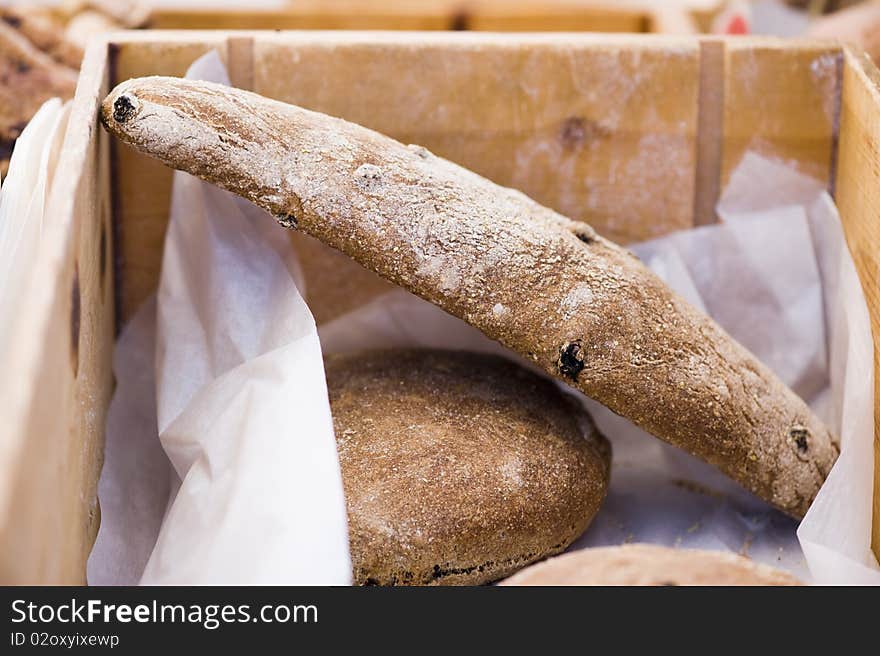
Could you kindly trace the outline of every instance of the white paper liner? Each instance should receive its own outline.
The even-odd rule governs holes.
[[[157,303],[156,377],[157,425],[163,449],[173,465],[172,484],[181,483],[172,498],[140,581],[145,584],[349,584],[351,579],[345,508],[319,342],[311,313],[297,290],[291,243],[269,216],[233,195],[176,172]],[[140,380],[127,381],[117,366],[121,386],[110,410],[107,459],[132,446],[129,439],[134,426],[120,420],[120,406]],[[102,477],[99,496],[115,495],[113,508],[103,505],[104,528],[129,511],[115,499],[132,497],[142,479],[133,477],[135,467],[127,453],[128,481]],[[112,571],[135,577],[146,553],[141,544],[129,553],[113,552],[110,532],[102,530],[95,551],[114,561]],[[223,66],[215,52],[195,62],[188,77],[228,83]],[[140,313],[120,342],[120,349],[136,339],[147,320]],[[149,450],[147,462],[156,463],[147,425],[138,435],[138,444]],[[156,508],[141,508],[144,528],[156,526]],[[89,573],[91,581],[113,582],[91,564]],[[168,491],[168,473],[158,472],[155,489]],[[125,353],[117,353],[116,365],[125,364]]]
[[[880,574],[870,548],[873,419],[872,346],[866,306],[832,201],[818,183],[772,161],[748,154],[733,176],[718,208],[722,222],[633,247],[644,261],[689,300],[706,311],[779,374],[842,436],[842,455],[801,528],[708,465],[648,435],[596,403],[583,399],[615,448],[609,496],[591,526],[572,548],[640,541],[686,547],[731,550],[820,583],[878,583]],[[281,228],[256,208],[178,173],[160,292],[160,322],[184,344],[160,347],[158,371],[171,371],[160,386],[159,425],[177,471],[188,476],[167,517],[143,582],[344,582],[349,561],[344,541],[339,475],[326,420],[305,421],[301,413],[285,414],[283,401],[296,402],[284,385],[317,392],[315,402],[326,412],[323,371],[312,340],[307,351],[269,349],[280,311],[293,324],[312,322],[294,287],[295,259]],[[89,581],[108,584],[137,582],[153,542],[167,494],[168,476],[158,465],[155,415],[149,414],[148,376],[126,376],[123,368],[150,351],[151,308],[146,305],[131,322],[118,343],[115,365],[120,384],[111,406],[105,467],[99,491],[104,509],[101,530],[89,564]],[[401,290],[395,290],[319,329],[324,353],[399,346],[422,346],[491,351],[523,361],[460,320]],[[222,484],[241,469],[266,480],[296,471],[297,492]],[[211,271],[169,296],[168,266],[185,279],[188,271]],[[318,445],[320,466],[298,467],[298,451],[311,441]],[[324,502],[336,520],[320,526],[308,509]],[[275,510],[270,523],[251,516],[263,503]],[[275,404],[278,422],[250,420]],[[144,471],[135,472],[138,458],[122,449],[143,450]],[[274,523],[288,521],[289,532],[280,539]],[[171,420],[185,404],[191,416]],[[228,335],[246,335],[244,347]],[[187,512],[174,508],[185,497]]]
[[[45,224],[48,220],[45,213],[58,156],[65,132],[69,113],[69,103],[63,104],[59,98],[46,100],[17,139],[9,164],[7,176],[0,189],[0,361],[8,365],[14,344],[15,323],[23,316],[22,307],[29,300],[22,296],[24,285],[33,272]],[[23,446],[23,439],[2,439],[0,443],[0,462],[16,462]],[[0,483],[0,509],[6,509],[11,500],[11,480]]]

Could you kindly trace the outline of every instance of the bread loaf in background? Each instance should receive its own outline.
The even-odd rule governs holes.
[[[786,572],[753,562],[746,558],[729,552],[680,549],[644,544],[586,549],[573,552],[542,562],[525,569],[502,582],[506,586],[782,586],[801,585],[798,580]]]
[[[0,7],[0,175],[5,176],[15,141],[42,103],[55,96],[65,100],[73,97],[84,50],[95,37],[107,31],[143,26],[149,15],[149,6],[133,0],[72,0],[56,6],[36,5],[23,0]]]
[[[806,512],[839,453],[831,433],[773,373],[706,316],[684,301],[626,250],[596,234],[587,224],[571,221],[514,190],[497,185],[418,146],[408,146],[356,124],[220,85],[172,78],[152,77],[125,81],[104,100],[101,119],[111,132],[144,153],[238,194],[270,211],[284,227],[305,231],[391,281],[436,304],[656,436],[711,463],[781,510],[799,518]]]
[[[875,63],[880,61],[880,0],[871,0],[816,19],[811,24],[805,36],[815,39],[835,39],[847,44],[854,45],[866,51]]]
[[[34,46],[31,42],[4,20],[0,20],[0,79],[5,80],[0,86],[0,174],[5,176],[15,141],[32,117],[44,102],[54,97],[69,99],[74,95],[77,79],[77,72],[54,59]]]
[[[50,56],[61,64],[75,70],[79,69],[83,55],[82,48],[65,37],[65,24],[58,16],[44,7],[34,7],[23,5],[0,6],[0,20],[11,28],[16,30],[36,48]]]

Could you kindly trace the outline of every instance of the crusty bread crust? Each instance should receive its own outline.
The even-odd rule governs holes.
[[[347,507],[353,577],[356,584],[404,585],[479,584],[497,580],[534,561],[563,550],[582,533],[596,513],[607,491],[611,449],[585,412],[547,380],[498,356],[453,351],[397,349],[328,357],[325,365]]]
[[[713,464],[759,496],[795,517],[803,516],[839,454],[831,434],[803,402],[768,369],[713,322],[674,293],[629,252],[597,235],[588,225],[569,220],[512,189],[503,188],[420,147],[404,145],[361,126],[242,91],[207,83],[155,77],[131,80],[118,86],[103,103],[101,118],[110,131],[148,155],[239,194],[273,213],[282,225],[300,229],[349,255],[359,263],[461,318],[658,437]]]
[[[629,545],[578,550],[534,565],[519,572],[500,583],[506,586],[666,586],[783,586],[800,585],[799,581],[788,573],[760,564],[730,552],[678,549],[646,544]]]

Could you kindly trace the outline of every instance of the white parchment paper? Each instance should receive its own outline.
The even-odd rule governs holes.
[[[43,237],[44,226],[52,226],[51,217],[46,215],[46,207],[55,173],[58,157],[65,135],[70,105],[54,97],[44,103],[29,122],[17,139],[10,159],[7,176],[0,189],[0,360],[9,372],[15,371],[16,367],[11,356],[17,345],[14,336],[17,324],[23,314],[22,310],[31,299],[23,293],[28,277],[32,276]],[[0,440],[0,463],[18,463],[26,435],[16,434]],[[11,508],[14,479],[7,476],[0,484],[0,512],[15,512]]]
[[[155,430],[173,469],[170,475],[156,466],[156,489],[139,490],[143,474],[127,448],[131,439],[125,411],[139,407],[136,385],[151,383],[145,375],[127,382],[120,365],[136,364],[126,345],[149,338],[150,308],[137,316],[121,339],[115,363],[120,387],[110,411],[107,458],[121,456],[128,478],[102,476],[99,496],[114,499],[102,504],[104,519],[95,552],[116,560],[111,570],[135,578],[147,552],[141,543],[123,555],[117,550],[129,537],[109,532],[115,519],[132,528],[124,499],[159,501],[139,510],[145,522],[137,533],[154,530],[163,494],[173,491],[140,580],[146,584],[349,584],[351,575],[345,509],[319,341],[313,319],[295,284],[296,269],[289,240],[267,215],[233,195],[176,172],[157,303],[155,357],[156,415],[139,414],[143,431],[135,430],[139,445],[148,451],[144,462],[151,471],[156,463]],[[214,52],[193,64],[189,77],[228,83],[220,58]],[[92,581],[113,582],[92,564],[89,573]]]
[[[114,364],[119,382],[108,422],[106,462],[100,485],[102,525],[89,565],[90,583],[346,582],[348,578],[342,498],[323,377],[311,316],[296,289],[297,263],[283,229],[255,207],[178,172],[159,297],[158,410],[150,390],[156,304],[144,306],[120,337]],[[823,583],[879,583],[880,572],[869,548],[872,468],[872,346],[866,306],[832,201],[819,184],[778,163],[747,154],[717,207],[722,222],[633,247],[641,258],[672,286],[709,314],[778,373],[842,436],[842,455],[801,527],[706,464],[645,434],[625,420],[560,384],[562,389],[581,398],[615,447],[609,496],[592,525],[572,548],[645,541],[673,546],[729,550],[790,571],[805,580]],[[319,329],[324,353],[399,346],[426,346],[490,351],[520,359],[460,320],[401,290],[395,290]],[[175,467],[170,476],[158,436]]]
[[[17,140],[9,164],[7,176],[0,189],[0,351],[10,347],[9,330],[13,319],[19,315],[18,304],[22,302],[20,294],[25,278],[31,274],[31,264],[35,258],[43,229],[45,209],[69,112],[69,103],[63,103],[58,97],[46,101],[28,123]]]

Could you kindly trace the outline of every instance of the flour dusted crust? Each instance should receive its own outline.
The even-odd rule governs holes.
[[[340,250],[368,268],[463,319],[656,436],[711,463],[778,508],[798,518],[804,514],[839,454],[829,431],[774,374],[707,317],[686,303],[626,250],[598,236],[588,225],[570,220],[517,192],[497,185],[418,146],[407,146],[361,126],[220,85],[155,76],[121,83],[102,104],[102,120],[109,130],[148,155],[244,196],[274,214],[282,225],[299,229]]]
[[[589,416],[550,382],[498,356],[439,350],[387,350],[328,357],[325,365],[346,500],[354,579],[357,584],[403,585],[478,584],[496,580],[544,556],[560,552],[584,531],[606,494],[610,464],[610,446],[596,430]]]
[[[679,549],[643,544],[587,549],[562,555],[526,568],[501,583],[506,586],[652,586],[675,585],[698,586],[778,586],[801,585],[797,579],[785,572],[753,562],[746,558],[729,552]]]

